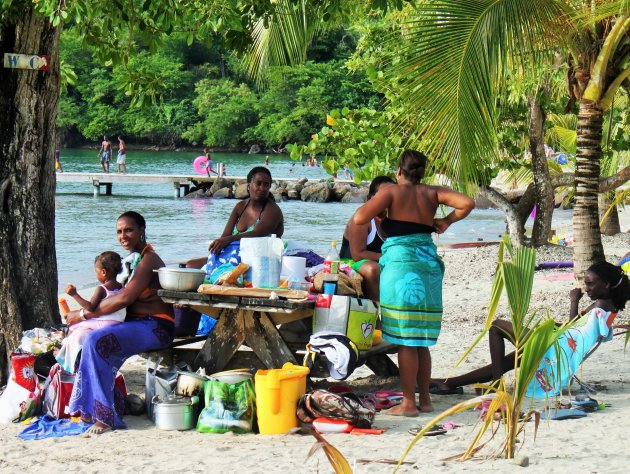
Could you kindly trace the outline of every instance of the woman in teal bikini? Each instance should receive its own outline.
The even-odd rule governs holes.
[[[219,254],[228,244],[242,238],[259,237],[267,236],[273,234],[280,238],[284,231],[284,224],[282,211],[270,195],[270,190],[272,179],[270,171],[265,167],[255,167],[248,173],[247,178],[249,197],[236,205],[231,214],[220,238],[216,239],[210,243],[209,249],[210,253]]]
[[[270,190],[272,179],[270,171],[265,167],[255,167],[247,174],[247,181],[249,197],[236,204],[232,211],[221,236],[210,243],[208,250],[215,255],[219,255],[229,244],[242,238],[262,237],[274,234],[278,237],[282,237],[284,230],[284,222],[283,213],[270,194]],[[207,263],[207,257],[191,259],[185,263],[188,268],[200,268]]]
[[[453,223],[467,216],[474,207],[474,201],[467,196],[444,187],[424,185],[420,183],[424,176],[427,162],[425,155],[416,151],[407,150],[401,154],[396,175],[397,185],[382,186],[374,197],[355,212],[354,221],[358,226],[368,224],[370,220],[387,210],[387,217],[381,222],[381,231],[386,237],[379,263],[381,268],[380,287],[383,338],[389,342],[398,345],[398,358],[403,396],[402,404],[389,410],[388,415],[418,416],[415,400],[415,389],[418,384],[420,409],[424,412],[432,411],[429,389],[431,366],[429,347],[435,344],[441,327],[442,307],[442,284],[444,267],[431,237],[432,232],[442,233]],[[434,218],[439,205],[450,206],[454,210],[443,218]]]

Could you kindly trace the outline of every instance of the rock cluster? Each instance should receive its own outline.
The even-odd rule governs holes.
[[[306,177],[298,180],[273,180],[270,191],[277,203],[284,200],[299,200],[309,202],[328,202],[361,203],[366,201],[369,183],[356,184],[323,179],[310,181]],[[243,199],[248,196],[246,179],[217,178],[211,182],[201,182],[184,197],[191,199],[204,198],[211,198],[219,199],[228,198]]]

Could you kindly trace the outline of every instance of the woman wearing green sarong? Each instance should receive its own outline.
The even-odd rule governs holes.
[[[429,391],[431,373],[431,360],[429,347],[435,344],[440,331],[442,312],[442,285],[444,265],[438,255],[431,236],[432,232],[442,233],[453,223],[465,218],[474,207],[474,201],[467,196],[445,187],[424,185],[419,182],[424,176],[427,159],[421,152],[407,150],[402,153],[396,175],[397,185],[381,187],[376,195],[356,211],[353,222],[363,226],[383,211],[387,211],[387,217],[381,222],[381,231],[387,238],[382,247],[380,287],[383,338],[398,346],[398,358],[403,396],[401,404],[390,409],[386,414],[410,416],[418,416],[415,398],[416,384],[419,389],[419,407],[422,412],[433,411]],[[449,206],[454,209],[445,218],[434,218],[439,205]]]

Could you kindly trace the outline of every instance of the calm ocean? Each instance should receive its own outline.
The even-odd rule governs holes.
[[[206,255],[209,241],[219,236],[236,201],[207,199],[174,199],[171,185],[113,185],[113,196],[93,196],[92,186],[88,184],[58,183],[56,195],[56,246],[60,294],[68,282],[74,283],[79,289],[94,286],[96,282],[93,267],[94,257],[106,249],[123,253],[115,237],[115,220],[122,213],[131,209],[141,213],[147,221],[147,236],[165,262],[172,263]],[[323,203],[309,203],[298,201],[279,202],[285,218],[285,233],[283,238],[304,241],[315,251],[323,255],[333,239],[340,243],[345,224],[359,204]],[[436,239],[438,244],[465,242],[484,240],[497,240],[505,228],[503,215],[497,210],[475,210],[468,218],[455,224]],[[127,157],[128,173],[181,174],[196,174],[191,163],[200,153],[165,151],[155,152],[129,150]],[[271,155],[270,170],[274,177],[288,177],[316,179],[329,177],[323,169],[306,167],[294,162],[287,155]],[[97,172],[101,169],[95,150],[62,149],[61,160],[65,172]],[[227,176],[244,177],[252,167],[264,164],[264,155],[216,153],[212,155],[214,163],[225,162]],[[555,210],[554,224],[571,221],[571,211]],[[115,173],[116,165],[112,162],[111,168]]]

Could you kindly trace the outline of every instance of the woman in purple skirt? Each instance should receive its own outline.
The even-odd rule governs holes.
[[[125,286],[118,294],[102,300],[94,311],[71,311],[66,317],[69,326],[85,320],[112,313],[122,308],[127,308],[127,316],[123,323],[93,331],[85,340],[70,402],[70,413],[80,413],[83,420],[94,425],[87,431],[97,435],[112,429],[127,428],[122,418],[123,411],[122,398],[113,385],[119,369],[130,356],[147,351],[168,347],[173,340],[174,322],[172,305],[163,302],[156,292],[160,287],[156,270],[166,265],[146,240],[146,224],[144,218],[135,211],[127,211],[118,218],[116,226],[117,236],[121,246],[130,253],[123,261],[123,271],[117,279]]]

